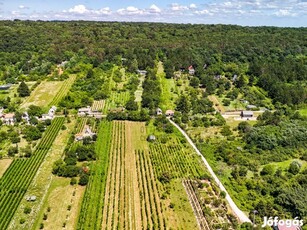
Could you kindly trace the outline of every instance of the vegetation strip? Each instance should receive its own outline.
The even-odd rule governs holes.
[[[65,118],[55,118],[52,123],[52,126],[48,127],[43,137],[39,143],[35,151],[32,156],[28,159],[18,159],[14,160],[14,161],[0,180],[0,229],[6,229],[8,226],[17,208],[35,175],[46,155],[56,137],[64,122]]]
[[[101,229],[102,217],[102,213],[103,207],[105,203],[103,198],[106,185],[106,181],[108,165],[109,154],[111,137],[112,123],[103,121],[100,125],[96,145],[97,161],[92,165],[91,169],[93,172],[90,177],[83,199],[77,227],[77,229]]]

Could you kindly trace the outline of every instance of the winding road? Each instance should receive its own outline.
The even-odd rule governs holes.
[[[229,204],[229,205],[233,212],[243,224],[243,222],[247,222],[251,223],[251,221],[245,213],[239,209],[232,199],[223,185],[214,172],[209,164],[205,158],[197,148],[196,146],[190,138],[186,133],[185,131],[180,128],[177,124],[170,119],[169,118],[170,123],[178,129],[184,136],[188,141],[192,147],[193,147],[197,154],[199,155],[206,166],[209,172],[216,182],[220,189],[226,193],[226,199]]]

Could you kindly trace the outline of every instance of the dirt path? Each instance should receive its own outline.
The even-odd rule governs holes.
[[[211,175],[214,179],[217,184],[222,191],[225,191],[226,195],[226,199],[229,205],[233,212],[238,218],[240,222],[250,222],[251,224],[251,221],[245,213],[239,209],[232,199],[227,191],[218,178],[215,174],[211,167],[205,158],[197,148],[196,146],[190,138],[185,132],[185,131],[180,128],[176,123],[169,119],[170,123],[174,126],[182,133],[189,143],[193,148],[196,152],[201,158],[208,170]]]

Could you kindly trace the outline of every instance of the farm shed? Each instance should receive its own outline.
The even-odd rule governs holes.
[[[161,109],[159,108],[157,108],[156,111],[156,115],[162,115],[163,113]]]
[[[166,116],[169,117],[173,117],[174,115],[174,111],[172,110],[167,110],[165,113]]]
[[[147,141],[152,142],[154,142],[156,139],[155,135],[149,135],[147,139]]]
[[[241,117],[244,118],[249,118],[253,117],[253,111],[241,111]]]

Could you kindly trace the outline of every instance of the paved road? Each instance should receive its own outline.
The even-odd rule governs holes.
[[[212,177],[213,177],[215,181],[222,191],[225,191],[226,195],[226,199],[235,215],[237,216],[241,223],[242,222],[250,222],[251,224],[251,221],[245,213],[240,210],[229,195],[227,191],[218,178],[215,174],[211,167],[205,158],[197,148],[196,146],[190,138],[186,133],[186,132],[179,127],[176,123],[169,119],[169,120],[171,123],[173,125],[182,133],[196,152],[202,159]]]

